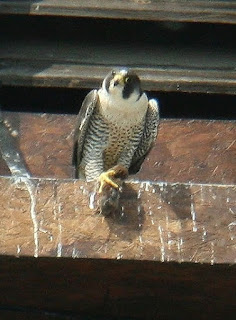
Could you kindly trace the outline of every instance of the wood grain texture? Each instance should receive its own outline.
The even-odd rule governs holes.
[[[0,178],[1,195],[0,200],[0,230],[1,238],[0,254],[17,256],[89,258],[146,260],[168,262],[188,262],[213,264],[224,263],[235,263],[236,240],[235,235],[235,216],[236,204],[235,199],[236,187],[231,185],[221,185],[154,183],[147,182],[133,183],[126,183],[121,200],[121,212],[105,218],[95,213],[97,196],[94,192],[94,183],[87,184],[77,180],[60,180],[16,178]]]
[[[186,46],[171,47],[160,45],[142,45],[126,43],[105,43],[101,46],[93,42],[63,41],[40,39],[16,39],[15,37],[3,40],[4,45],[0,49],[0,81],[5,85],[80,88],[90,88],[99,87],[104,77],[113,67],[126,66],[134,69],[140,77],[145,90],[213,93],[236,94],[235,53],[227,48],[196,47],[190,48]]]
[[[139,319],[147,318],[176,319],[186,315],[194,319],[220,319],[224,316],[230,316],[235,308],[234,294],[236,281],[235,270],[235,186],[215,186],[203,185],[143,183],[126,185],[123,197],[123,209],[121,215],[104,218],[89,209],[95,205],[93,198],[93,186],[76,181],[16,178],[0,178],[0,199],[0,291],[8,294],[0,295],[0,307],[25,310],[31,318],[34,309],[35,319],[50,319],[49,315],[45,318],[41,310],[72,315],[78,320],[79,316],[112,317]]]
[[[154,147],[144,163],[139,173],[131,177],[132,179],[184,183],[235,184],[236,179],[235,148],[236,125],[235,121],[219,121],[197,120],[193,121],[183,120],[162,120],[160,126],[158,136]],[[75,174],[71,164],[72,150],[73,130],[75,126],[75,116],[71,115],[8,113],[4,113],[5,118],[12,127],[19,134],[16,138],[19,149],[22,153],[31,174],[36,177],[61,178],[71,178]],[[6,167],[0,167],[1,175],[7,175],[9,172]]]
[[[99,7],[96,0],[79,0],[81,1],[69,0],[65,1],[61,0],[51,1],[53,0],[45,0],[41,1],[0,1],[0,13],[5,14],[16,14],[47,15],[69,16],[82,17],[103,18],[126,19],[144,20],[165,21],[203,22],[226,23],[236,24],[236,5],[234,1],[212,1],[202,0],[198,1],[180,0],[164,0],[160,1],[150,0],[125,0],[121,1],[117,0],[112,1],[108,0],[99,1]]]

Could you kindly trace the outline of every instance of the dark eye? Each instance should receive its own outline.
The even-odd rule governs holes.
[[[130,82],[130,78],[128,77],[125,78],[125,83],[129,83]]]
[[[114,70],[111,72],[112,76],[115,76],[116,72]]]

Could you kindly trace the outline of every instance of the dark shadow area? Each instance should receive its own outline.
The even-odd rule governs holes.
[[[235,265],[217,264],[213,265],[196,263],[180,263],[164,262],[106,259],[41,258],[0,256],[0,290],[8,294],[0,296],[0,305],[1,309],[26,310],[31,311],[35,310],[58,314],[78,319],[128,319],[182,319],[184,313],[190,319],[222,319],[226,318],[231,319],[235,306]],[[35,319],[33,316],[26,319]]]
[[[181,220],[186,219],[191,219],[191,203],[192,203],[190,186],[189,185],[179,184],[167,184],[163,186],[163,191],[160,191],[161,196],[165,203],[166,203],[171,207],[177,218]]]
[[[112,234],[114,234],[118,237],[123,240],[131,240],[137,238],[142,230],[145,219],[145,213],[140,199],[138,198],[137,193],[132,187],[132,186],[124,183],[123,190],[120,200],[120,210],[111,214],[111,215],[105,218]],[[134,204],[134,198],[135,200],[135,207]]]
[[[177,44],[202,46],[214,46],[218,47],[227,46],[230,48],[235,48],[234,35],[236,35],[236,26],[224,24],[198,23],[164,22],[111,19],[95,18],[97,19],[85,18],[48,16],[10,15],[2,15],[0,21],[1,30],[7,30],[7,32],[2,33],[0,37],[5,37],[12,34],[16,38],[22,34],[26,37],[43,37],[47,39],[75,40],[80,41],[84,40],[88,41],[92,40],[102,44],[108,41],[112,43],[123,42],[130,43],[131,46],[134,43],[161,45],[162,44],[169,45],[173,47]],[[37,1],[29,1],[29,10],[32,3]]]
[[[3,110],[7,111],[44,113],[45,112],[50,113],[77,114],[84,99],[89,90],[83,89],[79,90],[70,88],[46,88],[24,87],[8,87],[4,86],[0,95],[0,99]],[[207,119],[215,119],[236,120],[236,96],[229,95],[184,93],[148,92],[148,96],[151,98],[156,98],[159,100],[161,115],[162,118],[176,118]]]
[[[38,88],[31,87],[34,73],[38,73],[51,67],[56,60],[58,64],[68,61],[72,64],[76,64],[85,57],[78,57],[75,52],[67,56],[68,52],[64,51],[65,47],[72,45],[80,45],[86,48],[88,44],[96,44],[100,49],[104,43],[110,45],[109,62],[100,61],[101,57],[96,58],[100,64],[108,65],[115,62],[112,52],[119,45],[125,45],[126,50],[136,47],[142,47],[165,48],[166,52],[180,52],[184,48],[193,52],[198,48],[205,48],[206,52],[221,51],[232,54],[236,51],[236,43],[231,40],[236,38],[236,26],[232,25],[201,23],[173,23],[146,21],[133,21],[123,20],[79,18],[69,17],[17,15],[1,15],[0,20],[0,46],[3,46],[4,42],[9,44],[10,48],[4,48],[0,62],[3,68],[8,64],[13,71],[18,68],[20,62],[24,68],[26,64],[29,75],[26,83],[29,87],[4,86],[0,99],[5,111],[64,113],[77,113],[86,94],[89,90],[83,90],[64,88]],[[236,119],[236,97],[231,95],[215,94],[196,94],[169,92],[150,92],[148,96],[159,98],[161,109],[161,117],[166,118],[220,119]],[[177,63],[172,57],[171,62],[165,60],[164,56],[157,57],[156,63],[172,68]],[[15,41],[21,43],[20,50],[22,50],[20,58],[15,59]],[[37,45],[41,54],[30,49],[26,50],[28,56],[24,55],[24,43],[31,48]],[[193,63],[193,68],[196,62],[193,57],[190,62],[181,59],[181,63],[188,71],[188,64]],[[233,73],[233,67],[225,61],[221,68],[231,68]],[[46,49],[42,46],[46,41],[50,46],[53,42],[52,48]],[[141,66],[142,61],[137,62],[133,61],[130,66]],[[207,62],[212,62],[207,60],[203,63],[206,70],[208,67]],[[120,60],[124,59],[121,51]],[[29,10],[31,5],[33,1],[29,1]],[[89,58],[90,52],[88,52],[88,62]]]

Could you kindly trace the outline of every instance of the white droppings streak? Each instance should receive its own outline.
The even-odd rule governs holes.
[[[137,207],[138,215],[140,215],[141,211],[141,206],[139,204]]]
[[[169,218],[167,213],[166,216],[166,220],[165,218],[166,222],[166,228],[168,231],[169,227]]]
[[[57,257],[61,257],[62,255],[62,227],[58,218],[58,224],[59,222],[58,226],[59,232],[58,238],[57,253]]]
[[[145,191],[147,191],[148,193],[149,189],[150,185],[151,186],[150,182],[146,182],[145,185]]]
[[[25,185],[28,191],[30,198],[30,214],[33,225],[33,229],[34,247],[34,257],[38,257],[39,247],[39,240],[38,233],[39,227],[37,219],[36,206],[36,198],[35,196],[36,190],[35,186],[32,181],[25,177],[21,177],[20,180],[20,181],[24,182]]]
[[[193,201],[191,201],[191,213],[193,224],[192,230],[193,232],[197,232],[196,218],[196,214]]]
[[[181,248],[183,244],[183,239],[182,238],[178,238],[178,241],[177,246],[179,251],[181,251]]]
[[[89,208],[91,209],[95,209],[95,197],[96,193],[94,192],[92,192],[89,197]]]
[[[143,237],[139,236],[139,242],[142,244],[143,243],[142,238]]]
[[[143,180],[140,184],[140,188],[143,189],[145,184],[147,183],[144,181]]]
[[[228,227],[230,234],[230,240],[233,241],[234,241],[235,237],[235,232],[233,232],[233,228],[234,229],[236,225],[236,221],[231,222],[228,226]]]
[[[167,234],[168,239],[167,242],[169,251],[171,249],[171,245],[175,243],[173,242],[175,241],[171,240],[171,234],[169,231]]]
[[[164,183],[159,183],[161,193],[162,192],[164,191]]]
[[[116,260],[122,259],[123,255],[120,253],[118,253],[116,258],[118,259]]]
[[[139,189],[137,194],[137,198],[140,199],[141,195],[141,190]]]
[[[203,228],[202,241],[205,242],[206,240],[207,232],[204,226]]]
[[[162,231],[162,227],[159,225],[158,229],[159,229],[160,240],[161,244],[161,261],[164,262],[165,260],[165,249],[163,237]]]
[[[76,250],[77,251],[74,247],[72,250],[72,258],[76,258],[77,256]]]
[[[202,184],[200,187],[201,201],[203,204],[205,201],[205,199],[204,192]]]
[[[182,238],[178,238],[177,245],[178,252],[180,257],[179,259],[182,263],[183,259],[181,256],[183,241],[183,239]]]
[[[107,249],[107,242],[104,247],[104,252],[106,255],[108,250]]]
[[[214,242],[211,242],[211,265],[213,265],[215,261],[215,253],[214,246]]]
[[[41,232],[45,234],[47,234],[49,232],[45,229],[40,227],[39,230]]]
[[[21,251],[21,249],[20,245],[17,245],[17,255],[19,255]]]

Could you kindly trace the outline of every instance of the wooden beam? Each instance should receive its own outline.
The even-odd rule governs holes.
[[[221,265],[210,266],[203,264],[185,264],[132,261],[89,259],[78,259],[20,258],[0,257],[0,290],[6,294],[0,296],[0,305],[24,308],[33,311],[64,312],[66,319],[120,319],[124,320],[131,319],[180,319],[184,316],[193,319],[214,319],[231,318],[235,310],[235,266]],[[39,319],[30,316],[25,319]],[[55,319],[64,319],[60,315]]]
[[[0,13],[5,14],[19,14],[42,15],[70,16],[81,17],[103,18],[124,19],[166,21],[195,22],[228,23],[236,24],[236,6],[234,1],[197,1],[179,0],[145,1],[134,1],[136,0],[124,1],[115,0],[111,1],[107,0],[100,1],[98,8],[97,1],[93,0],[80,1],[70,0],[65,1],[61,0],[51,1],[53,0],[45,0],[41,1],[1,1],[0,6]]]
[[[4,306],[4,307],[0,306],[0,316],[1,320],[10,320],[14,319],[23,320],[31,319],[38,320],[59,320],[57,319],[64,320],[73,319],[73,314],[68,315],[68,312],[67,314],[62,311],[63,312],[51,312],[34,308],[26,308],[15,306],[14,307],[10,305],[9,307]],[[76,320],[84,320],[86,319],[78,316],[77,315]]]
[[[72,133],[75,117],[62,115],[3,113],[1,129],[5,126],[15,141],[13,150],[17,149],[32,173],[46,176],[50,171],[54,178],[31,178],[23,176],[0,177],[0,292],[7,293],[0,296],[0,316],[8,320],[9,311],[15,313],[19,319],[35,314],[36,319],[50,319],[48,313],[76,317],[103,317],[130,319],[156,318],[175,319],[185,315],[198,320],[203,313],[206,318],[220,318],[231,315],[235,306],[234,292],[236,283],[235,270],[235,196],[236,186],[231,183],[235,178],[233,163],[234,159],[235,121],[162,121],[158,139],[159,147],[168,151],[166,158],[176,158],[172,165],[186,162],[190,166],[186,175],[176,175],[171,171],[176,182],[142,181],[138,175],[135,181],[126,182],[121,199],[121,212],[105,218],[96,212],[97,196],[94,192],[94,184],[71,179],[70,166]],[[189,169],[194,165],[199,170],[205,170],[206,183],[195,183],[199,176]],[[209,151],[209,166],[199,166],[199,156],[205,158]],[[218,169],[209,168],[214,158],[218,161]],[[150,161],[145,170],[154,179],[156,173],[150,173]],[[158,154],[155,146],[149,161]],[[195,177],[189,184],[186,177]],[[57,174],[68,179],[56,179]],[[219,176],[212,173],[219,169]],[[161,161],[158,167],[165,165]]]
[[[92,42],[85,43],[62,41],[59,48],[56,40],[26,39],[22,37],[18,39],[14,38],[4,39],[0,51],[0,81],[5,85],[80,88],[90,88],[99,87],[105,75],[115,66],[122,65],[132,68],[139,74],[145,90],[163,91],[215,93],[236,94],[235,57],[234,53],[228,49],[205,48],[201,47],[189,49],[185,46],[178,46],[173,50],[163,45],[150,45],[141,46],[137,44],[133,44],[131,49],[130,44],[107,43],[99,46]]]
[[[162,120],[160,126],[157,140],[153,149],[144,163],[139,173],[131,178],[138,180],[161,181],[176,183],[182,183],[235,184],[236,171],[235,166],[235,147],[236,126],[235,121],[187,120]],[[19,134],[15,138],[18,147],[32,175],[36,177],[61,178],[72,178],[74,173],[71,165],[73,133],[76,117],[72,115],[9,113],[5,112],[4,118],[11,130],[15,130]],[[3,167],[0,166],[0,174],[5,175],[9,174],[9,171],[2,160]]]
[[[87,184],[74,180],[61,180],[17,178],[0,178],[0,187],[3,191],[0,196],[0,227],[1,241],[0,254],[17,256],[91,258],[146,260],[204,263],[212,264],[221,263],[235,263],[235,196],[236,186],[230,185],[181,184],[141,182],[137,183],[126,183],[121,201],[122,209],[121,213],[106,218],[96,213],[96,197],[93,183]]]

